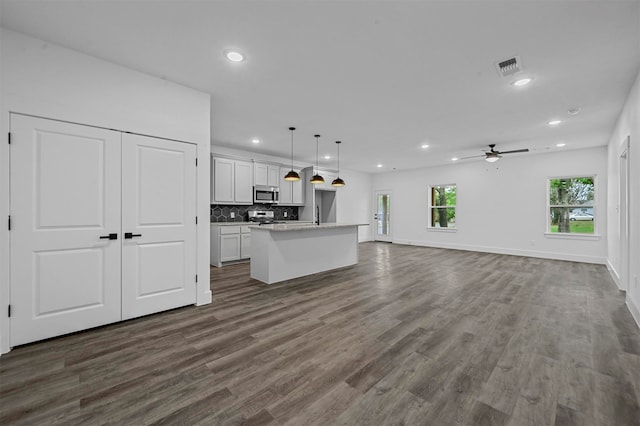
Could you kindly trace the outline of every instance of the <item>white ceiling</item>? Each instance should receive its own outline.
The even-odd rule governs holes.
[[[563,150],[605,145],[640,67],[640,0],[629,1],[247,1],[31,1],[1,0],[1,26],[210,93],[212,97],[212,144],[290,157],[289,125],[297,127],[295,138],[296,159],[315,162],[315,133],[320,133],[320,155],[336,153],[335,140],[341,140],[341,166],[369,173],[448,163],[451,157],[477,155],[491,142],[501,150],[529,148],[534,152],[557,150],[556,143],[567,143]],[[520,75],[535,78],[531,85],[517,89],[496,72],[495,62],[519,55],[525,70]],[[223,59],[224,49],[240,48],[248,59],[239,65]],[[555,129],[545,124],[554,117],[566,120]],[[580,115],[569,116],[568,108],[581,107]],[[335,158],[319,163],[335,168]],[[256,146],[249,141],[256,136],[263,142]],[[419,147],[425,142],[431,146],[425,150]]]

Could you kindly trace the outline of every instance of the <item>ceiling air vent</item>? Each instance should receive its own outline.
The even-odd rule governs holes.
[[[520,60],[518,56],[513,57],[496,63],[497,70],[501,76],[506,77],[517,73],[522,71]]]

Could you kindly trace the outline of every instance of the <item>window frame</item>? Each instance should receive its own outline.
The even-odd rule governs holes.
[[[584,174],[577,174],[557,176],[547,176],[545,183],[546,187],[545,194],[546,194],[545,225],[546,226],[544,234],[547,238],[567,239],[586,240],[600,240],[599,229],[599,221],[598,195],[599,189],[598,174],[594,173],[586,173]],[[593,205],[591,206],[593,210],[593,223],[594,229],[592,234],[580,233],[551,232],[551,208],[582,208],[585,206],[577,205],[550,205],[550,186],[551,180],[562,179],[577,179],[579,178],[592,178],[594,187],[593,192]]]
[[[457,221],[458,189],[456,183],[446,183],[444,184],[432,184],[428,186],[428,201],[427,230],[431,231],[442,232],[457,232]],[[445,228],[432,226],[432,212],[434,208],[453,208],[455,212],[455,227],[452,228],[448,227]],[[433,188],[437,187],[455,187],[456,203],[455,205],[435,206],[433,204],[432,193],[433,195]]]

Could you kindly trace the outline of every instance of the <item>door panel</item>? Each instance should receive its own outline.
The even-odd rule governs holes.
[[[234,201],[237,203],[242,203],[253,204],[253,177],[252,172],[253,168],[251,163],[243,161],[235,161],[234,172]]]
[[[122,233],[132,233],[133,238],[122,238],[122,317],[126,319],[196,303],[196,223],[196,170],[195,165],[196,145],[124,133],[123,138],[122,174],[124,183],[122,191]]]
[[[121,250],[120,241],[99,238],[114,233],[120,238],[120,133],[91,127],[13,114],[10,119],[12,136],[11,154],[11,204],[12,224],[10,248],[11,252],[11,346],[18,345],[121,320],[120,267]]]
[[[236,260],[240,259],[241,252],[240,245],[241,243],[240,234],[234,234],[232,235],[221,235],[220,239],[221,251],[221,262]]]

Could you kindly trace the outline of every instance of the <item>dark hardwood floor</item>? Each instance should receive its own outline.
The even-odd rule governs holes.
[[[0,357],[0,424],[119,424],[216,425],[221,424],[362,425],[640,425],[640,332],[604,266],[521,257],[366,242],[360,246],[360,263],[353,267],[268,286],[249,278],[248,263],[211,269],[213,304],[200,307],[189,307],[20,347]]]

